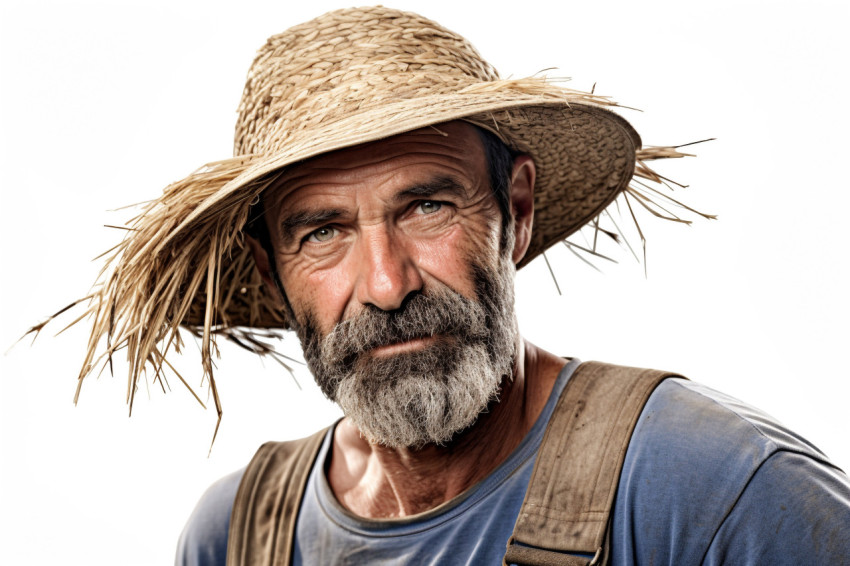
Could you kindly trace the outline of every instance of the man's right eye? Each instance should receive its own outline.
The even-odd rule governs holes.
[[[326,242],[333,238],[337,234],[337,230],[332,227],[322,227],[312,232],[307,236],[306,241],[316,242],[321,243]]]

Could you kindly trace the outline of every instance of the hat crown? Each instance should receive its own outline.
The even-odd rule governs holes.
[[[498,79],[498,72],[485,61],[467,40],[434,22],[417,14],[380,7],[369,7],[334,11],[272,36],[260,50],[249,71],[237,119],[234,155],[263,154],[278,150],[297,132],[318,127],[365,109],[394,101],[444,93],[456,93],[464,87]]]

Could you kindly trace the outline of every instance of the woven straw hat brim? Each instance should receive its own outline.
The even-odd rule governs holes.
[[[219,215],[221,205],[227,206],[232,195],[249,188],[245,198],[254,198],[251,185],[271,173],[319,155],[454,120],[462,119],[494,132],[513,149],[532,155],[538,172],[535,195],[535,238],[519,266],[524,266],[552,244],[572,233],[597,214],[625,188],[633,174],[636,151],[641,147],[640,136],[626,120],[607,109],[561,95],[529,95],[512,91],[498,93],[498,83],[489,82],[484,84],[490,92],[432,96],[390,103],[380,109],[352,115],[328,123],[288,140],[284,149],[266,156],[246,156],[236,159],[231,167],[236,176],[213,194],[204,198],[157,247],[157,252],[198,222]]]
[[[180,242],[200,232],[213,232],[209,226],[233,215],[234,206],[245,210],[236,216],[246,219],[248,209],[278,170],[322,154],[460,118],[496,133],[512,148],[532,155],[538,172],[535,194],[535,215],[530,248],[518,267],[524,266],[557,241],[564,239],[600,213],[628,184],[634,171],[636,149],[640,149],[640,137],[620,115],[584,101],[581,96],[567,97],[561,89],[548,85],[551,95],[521,93],[517,81],[486,82],[484,92],[468,92],[403,100],[334,120],[288,139],[280,151],[221,162],[217,174],[227,180],[215,190],[196,191],[191,177],[174,185],[183,189],[164,193],[159,204],[171,210],[170,202],[180,201],[180,209],[191,211],[157,241],[147,244],[156,256],[181,247]],[[286,324],[255,272],[252,259],[245,249],[222,250],[217,268],[219,297],[224,297],[212,319],[220,325],[286,329]],[[181,324],[201,327],[207,318],[205,289],[202,285]]]

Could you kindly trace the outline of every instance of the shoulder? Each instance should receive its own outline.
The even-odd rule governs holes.
[[[826,457],[813,445],[765,413],[732,397],[700,384],[682,379],[668,379],[661,384],[649,399],[637,425],[630,450],[633,457],[644,455],[644,451],[662,452],[669,458],[682,463],[692,461],[693,456],[701,456],[702,466],[713,463],[727,468],[732,463],[738,471],[745,472],[776,451],[789,451],[803,453],[817,460],[826,461]]]
[[[286,492],[279,488],[300,489],[307,478],[319,449],[329,432],[326,428],[306,438],[280,442],[267,442],[258,449],[248,466],[221,478],[209,487],[199,500],[178,540],[175,564],[179,566],[223,566],[226,562],[229,530],[238,492],[240,499],[234,521],[244,521],[249,516],[251,505],[259,502],[273,506]],[[250,520],[267,521],[269,516],[250,516]],[[236,545],[245,544],[247,539],[237,538]],[[242,483],[243,493],[238,491]]]
[[[783,544],[777,535],[784,510],[797,509],[813,501],[826,512],[850,517],[850,486],[845,475],[835,468],[817,448],[764,413],[733,398],[701,385],[680,379],[668,379],[660,385],[647,402],[635,429],[624,463],[615,505],[614,533],[621,550],[633,556],[655,556],[655,563],[667,563],[661,556],[676,557],[686,563],[702,563],[713,552],[725,553],[733,549],[745,553],[752,549],[752,541],[778,549]],[[842,526],[843,547],[845,552],[850,541],[850,528]],[[738,520],[739,529],[729,529],[732,519]],[[798,550],[808,554],[805,545],[799,545]]]
[[[176,566],[211,566],[224,565],[226,560],[227,540],[233,502],[245,469],[243,468],[220,479],[211,485],[201,497],[189,518],[178,541],[176,560]]]

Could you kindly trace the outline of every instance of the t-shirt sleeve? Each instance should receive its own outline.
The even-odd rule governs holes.
[[[643,410],[626,454],[614,508],[612,536],[612,564],[850,564],[850,480],[814,447],[767,415],[739,401],[695,383],[669,378],[656,389]]]
[[[210,486],[200,499],[188,520],[178,540],[175,562],[175,566],[226,566],[227,541],[231,511],[238,487],[245,470],[243,469],[222,478]]]
[[[731,564],[850,564],[850,485],[847,477],[836,469],[798,453],[781,451],[773,454],[763,463],[752,477],[731,512],[721,525],[708,550],[704,563],[708,565]]]

